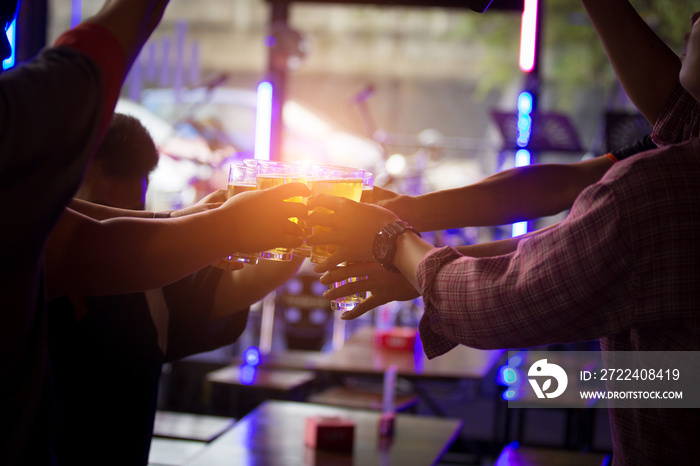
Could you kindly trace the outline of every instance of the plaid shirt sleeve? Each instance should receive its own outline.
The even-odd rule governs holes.
[[[522,241],[515,252],[502,256],[482,258],[465,257],[449,247],[434,250],[421,263],[418,270],[418,279],[425,306],[425,312],[420,324],[421,339],[428,357],[435,357],[460,344],[486,349],[526,347],[559,342],[583,341],[626,328],[625,308],[629,308],[630,255],[616,206],[614,193],[605,185],[595,185],[585,192],[566,220],[556,227]],[[592,315],[590,309],[598,309]]]
[[[700,225],[697,207],[700,196],[700,160],[700,138],[680,144],[642,153],[615,164],[602,179],[582,192],[565,220],[554,227],[521,241],[516,251],[502,256],[480,258],[466,257],[449,248],[436,249],[427,255],[418,267],[417,276],[425,307],[420,329],[425,352],[430,357],[438,356],[458,344],[481,348],[515,348],[614,337],[644,349],[697,348],[697,336],[685,329],[698,326],[698,249],[697,232]]]
[[[700,104],[679,84],[669,97],[658,120],[654,125],[652,136],[652,140],[659,147],[682,142],[695,137],[699,134],[700,128]]]

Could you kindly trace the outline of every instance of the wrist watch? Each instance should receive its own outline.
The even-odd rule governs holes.
[[[373,259],[386,269],[395,273],[399,273],[399,271],[393,264],[393,262],[397,247],[396,242],[398,237],[406,231],[410,231],[421,237],[421,234],[407,223],[403,221],[395,221],[384,226],[375,236],[372,249]]]

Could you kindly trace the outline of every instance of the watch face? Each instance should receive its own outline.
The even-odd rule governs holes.
[[[373,250],[374,259],[380,262],[385,259],[387,255],[389,250],[389,246],[387,240],[386,235],[381,233],[377,235],[375,240]]]

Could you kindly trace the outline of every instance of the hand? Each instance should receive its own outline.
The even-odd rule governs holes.
[[[411,204],[412,204],[413,197],[406,195],[399,194],[383,188],[375,187],[373,191],[373,198],[374,204],[378,205],[394,212],[403,220],[414,226],[419,224],[418,218],[415,218],[416,210]]]
[[[313,212],[307,219],[307,225],[328,227],[329,231],[315,232],[306,239],[307,244],[314,245],[334,244],[338,247],[337,252],[324,262],[315,268],[315,272],[324,272],[344,262],[371,261],[373,257],[372,252],[372,246],[375,236],[380,229],[387,224],[399,219],[393,212],[378,206],[370,204],[362,204],[345,198],[321,194],[310,197],[307,203],[310,210],[316,207],[323,207],[334,212],[332,213]]]
[[[345,320],[354,319],[383,304],[393,301],[408,301],[421,296],[403,275],[389,272],[375,262],[359,262],[351,263],[344,267],[339,267],[329,271],[320,278],[320,282],[326,286],[353,277],[366,277],[368,278],[345,284],[337,288],[327,290],[322,296],[326,299],[331,300],[369,291],[371,295],[353,309],[342,314],[341,318]]]
[[[207,195],[191,206],[178,210],[170,212],[170,217],[173,218],[202,212],[220,207],[226,200],[226,190],[217,190]]]
[[[199,200],[195,205],[204,204],[221,204],[227,200],[227,190],[220,189],[206,195]]]
[[[222,259],[211,264],[212,266],[220,269],[226,271],[230,272],[238,270],[244,268],[245,264],[240,262],[230,261]]]
[[[376,186],[373,189],[373,203],[375,204],[384,206],[385,204],[390,203],[406,196],[397,193],[387,189]]]
[[[301,246],[304,234],[303,229],[289,219],[295,217],[301,219],[306,218],[308,212],[306,206],[300,202],[288,202],[284,200],[296,197],[306,197],[310,195],[310,189],[301,183],[290,183],[267,189],[246,192],[233,196],[224,203],[220,209],[226,213],[222,232],[227,236],[232,251],[243,252],[258,252],[278,247],[284,247],[291,248]]]

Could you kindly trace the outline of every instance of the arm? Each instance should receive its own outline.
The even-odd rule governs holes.
[[[294,247],[301,244],[302,229],[287,219],[291,217],[305,218],[307,211],[303,204],[283,201],[297,195],[308,196],[308,188],[302,184],[292,183],[269,189],[240,194],[231,198],[220,208],[178,218],[166,219],[116,218],[98,222],[68,208],[51,236],[46,251],[48,285],[54,296],[66,293],[81,295],[102,295],[141,291],[162,286],[197,270],[221,258],[231,250],[254,252],[277,247]]]
[[[632,324],[634,299],[629,295],[634,275],[631,271],[633,254],[625,240],[625,228],[621,227],[613,196],[604,184],[587,191],[566,220],[548,230],[520,240],[514,252],[493,257],[476,258],[464,256],[451,248],[435,248],[410,232],[399,236],[394,264],[422,295],[426,311],[421,322],[421,336],[428,357],[439,355],[458,344],[484,348],[524,347],[550,343],[586,340],[623,330]],[[382,226],[397,219],[394,214],[376,206],[358,204],[348,200],[320,196],[309,199],[309,206],[321,205],[333,210],[334,214],[311,214],[308,222],[331,227],[332,231],[325,236],[317,238],[320,243],[338,244],[338,254],[316,268],[324,271],[338,262],[371,259],[371,244],[376,233]],[[315,234],[306,243],[313,244]]]
[[[320,283],[328,285],[345,280],[351,277],[366,277],[366,279],[347,283],[341,286],[327,290],[324,294],[324,298],[330,300],[336,299],[362,292],[371,292],[370,296],[352,310],[341,314],[344,320],[354,319],[383,304],[393,301],[407,301],[417,298],[421,295],[416,288],[416,280],[411,281],[411,277],[415,277],[415,261],[420,262],[426,254],[421,255],[422,249],[418,248],[416,257],[409,258],[403,266],[396,266],[407,268],[408,275],[392,273],[386,270],[377,263],[369,261],[351,263],[344,267],[338,267],[330,270],[320,277]],[[551,226],[513,238],[473,245],[457,247],[457,251],[466,256],[477,257],[491,257],[507,254],[515,251],[519,242],[527,238],[553,227]],[[404,244],[410,240],[399,239],[397,246],[402,251],[397,251],[398,257],[403,257],[403,248],[412,249],[410,245]],[[434,249],[425,247],[425,251],[428,252]]]
[[[219,207],[226,199],[223,190],[218,190],[208,195],[193,205],[176,211],[156,213],[157,212],[125,209],[117,208],[94,203],[73,197],[69,205],[70,209],[97,220],[104,220],[117,217],[160,218],[160,214],[168,214],[167,217],[174,218],[210,210]]]
[[[290,262],[260,261],[256,266],[248,266],[230,273],[224,274],[216,290],[211,318],[215,319],[225,317],[241,309],[246,308],[259,301],[286,282],[297,272],[303,261],[298,258]]]
[[[247,322],[249,306],[262,299],[296,273],[302,261],[297,260],[290,262],[275,262],[267,261],[232,273],[223,271],[213,267],[207,267],[163,288],[170,313],[168,337],[168,351],[165,360],[174,360],[194,354],[215,349],[235,342],[244,330]]]
[[[376,188],[377,204],[390,210],[422,232],[470,226],[482,226],[499,225],[556,214],[570,207],[583,189],[601,178],[613,162],[608,157],[597,157],[586,161],[570,164],[544,164],[515,168],[494,174],[477,183],[459,188],[434,192],[414,197],[395,195],[389,191]]]
[[[660,115],[664,103],[679,82],[680,60],[675,54],[651,29],[637,13],[627,0],[581,0],[600,38],[611,63],[620,82],[631,100],[649,122],[653,125]]]

